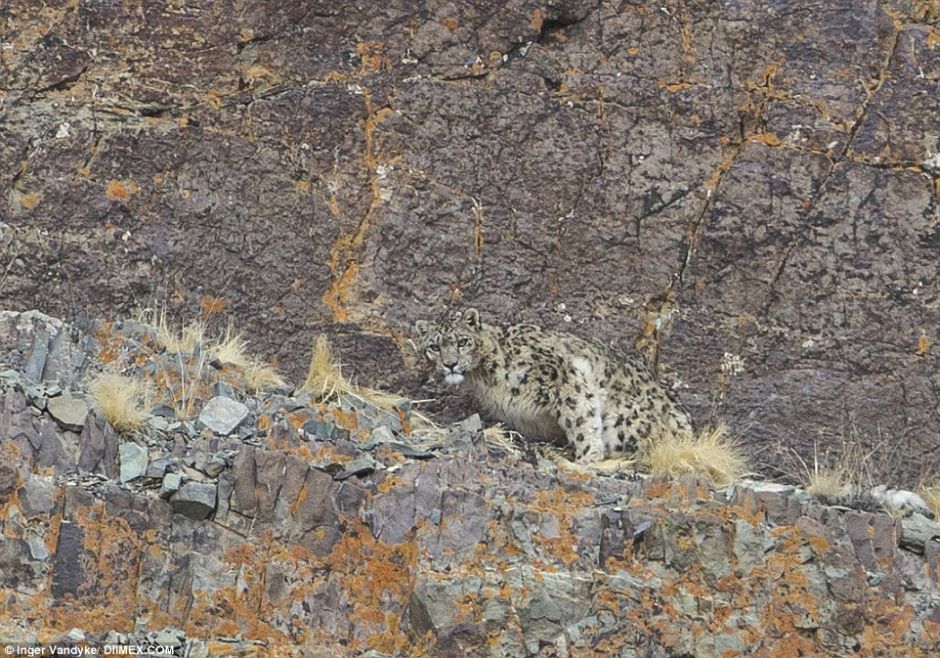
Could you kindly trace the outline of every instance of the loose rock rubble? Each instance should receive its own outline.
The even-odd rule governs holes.
[[[940,525],[917,512],[901,519],[878,513],[824,506],[794,487],[752,481],[718,491],[693,477],[674,482],[624,474],[591,475],[486,436],[478,416],[443,428],[423,423],[407,400],[379,403],[350,392],[328,397],[285,388],[248,395],[240,386],[238,368],[210,368],[195,376],[196,359],[155,348],[144,326],[99,325],[87,336],[38,313],[1,313],[0,433],[0,592],[5,603],[0,639],[5,642],[79,644],[153,643],[173,647],[177,655],[434,656],[717,655],[930,655],[940,649]],[[141,431],[119,434],[96,412],[85,383],[102,368],[118,368],[131,377],[153,377],[150,413]],[[172,372],[185,373],[189,393],[182,395]]]

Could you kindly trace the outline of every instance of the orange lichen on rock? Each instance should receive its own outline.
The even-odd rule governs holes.
[[[101,320],[91,332],[92,337],[96,340],[99,346],[99,353],[98,358],[104,364],[108,364],[114,362],[120,358],[121,354],[121,350],[124,344],[124,337],[122,333],[114,331],[113,324],[105,320]]]
[[[126,202],[135,194],[140,190],[138,186],[133,180],[123,181],[113,179],[108,182],[105,190],[105,194],[109,199]]]
[[[412,591],[418,554],[417,545],[413,540],[391,545],[376,540],[367,526],[357,519],[346,519],[346,530],[323,563],[332,569],[333,581],[341,591],[348,608],[348,619],[365,633],[364,646],[387,653],[394,653],[409,645],[409,639],[399,627],[399,615]]]
[[[533,537],[534,544],[544,547],[551,556],[567,565],[573,564],[580,556],[578,550],[576,533],[572,532],[574,520],[580,511],[594,503],[594,497],[588,491],[579,490],[570,491],[560,485],[550,490],[536,492],[534,500],[528,507],[544,515],[549,515],[557,519],[557,532],[550,536],[540,532]]]

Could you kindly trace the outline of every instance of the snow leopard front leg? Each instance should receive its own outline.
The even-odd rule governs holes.
[[[574,459],[580,462],[596,462],[606,458],[607,452],[603,434],[603,412],[607,393],[598,385],[593,366],[589,360],[581,357],[574,357],[566,369],[564,383],[559,387],[558,414],[558,421],[566,436],[568,444],[572,447]]]

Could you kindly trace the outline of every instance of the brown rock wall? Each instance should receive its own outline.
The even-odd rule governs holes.
[[[898,449],[878,462],[887,478],[911,484],[930,463],[938,438],[938,196],[938,17],[930,2],[734,3],[571,1],[312,3],[35,2],[12,0],[0,8],[0,245],[0,305],[17,310],[36,308],[64,317],[125,315],[139,308],[165,306],[189,318],[217,297],[258,348],[299,378],[314,332],[328,330],[359,375],[373,383],[417,392],[422,378],[404,338],[412,321],[451,300],[477,304],[492,318],[534,320],[649,351],[669,377],[683,381],[682,396],[702,423],[717,414],[756,447],[794,447],[809,457],[812,441],[838,451],[841,438]],[[452,417],[465,403],[435,389],[442,413]]]

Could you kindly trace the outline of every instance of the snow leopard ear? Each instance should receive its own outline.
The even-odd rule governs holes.
[[[468,308],[463,312],[462,317],[465,324],[473,329],[479,329],[481,325],[479,313],[476,308]]]
[[[428,321],[422,320],[417,320],[414,325],[414,329],[419,339],[423,339],[430,333],[431,329],[431,325]]]

